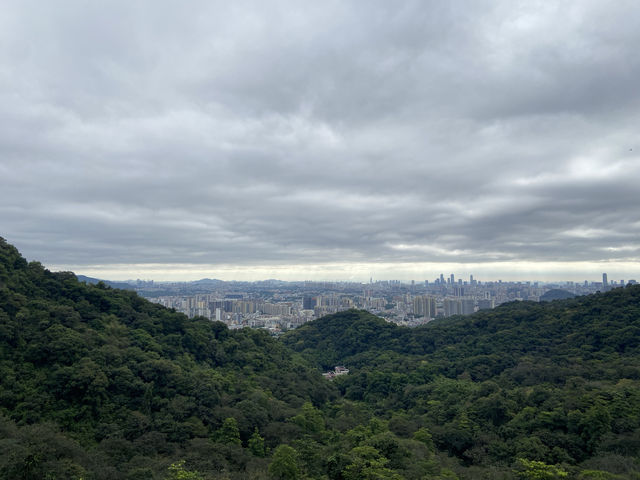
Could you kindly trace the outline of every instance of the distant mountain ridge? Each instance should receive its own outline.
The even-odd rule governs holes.
[[[134,286],[126,282],[121,282],[105,280],[95,278],[82,275],[76,275],[78,281],[90,284],[97,284],[102,282],[108,286],[114,288],[128,290],[135,290]]]
[[[562,289],[551,289],[544,293],[540,298],[540,302],[547,301],[560,300],[569,299],[577,296],[573,293]]]

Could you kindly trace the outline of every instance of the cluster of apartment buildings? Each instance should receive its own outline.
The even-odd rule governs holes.
[[[364,309],[400,325],[419,325],[437,318],[471,314],[479,310],[491,309],[504,302],[523,300],[536,301],[548,290],[560,288],[577,295],[602,291],[624,285],[624,281],[609,282],[605,273],[601,282],[564,282],[560,284],[543,284],[536,282],[481,282],[470,276],[468,281],[456,279],[453,274],[446,278],[442,275],[434,281],[404,283],[397,281],[371,281],[367,284],[339,282],[287,282],[273,281],[246,283],[214,281],[211,293],[162,295],[149,299],[192,317],[199,316],[226,323],[231,328],[251,327],[264,328],[276,332],[296,327],[312,319],[352,308]],[[178,287],[183,291],[187,290],[183,284]],[[192,287],[202,289],[202,283]]]

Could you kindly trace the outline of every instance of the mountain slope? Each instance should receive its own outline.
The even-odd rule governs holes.
[[[631,377],[640,378],[638,359],[640,355],[640,286],[629,286],[609,292],[549,303],[515,302],[503,305],[493,310],[479,312],[474,315],[435,321],[423,326],[412,328],[394,326],[364,311],[341,312],[309,323],[287,334],[283,340],[289,347],[304,354],[322,369],[334,364],[345,363],[358,366],[371,361],[371,352],[381,350],[403,355],[425,355],[454,370],[449,374],[459,375],[467,372],[475,381],[499,374],[524,357],[538,358],[543,364],[552,361],[557,363],[570,362],[593,366],[599,355],[606,354],[610,366],[627,370],[607,373],[615,378]],[[496,367],[489,372],[473,368],[473,360]]]
[[[202,471],[245,470],[254,458],[236,443],[248,441],[257,428],[268,446],[274,447],[298,431],[287,420],[296,414],[305,401],[320,404],[335,396],[335,389],[316,372],[295,359],[291,352],[264,332],[253,330],[229,331],[224,324],[184,316],[144,300],[132,292],[78,282],[72,273],[51,273],[36,262],[27,263],[14,248],[0,238],[0,412],[3,416],[1,478],[43,478],[42,471],[59,471],[59,478],[130,478],[136,471],[142,479],[161,474],[174,459],[187,458]],[[26,453],[39,436],[56,439],[59,449],[30,460]],[[238,442],[215,442],[230,417],[237,428]]]
[[[519,458],[551,464],[588,465],[627,475],[639,471],[635,462],[640,452],[640,286],[629,286],[605,293],[550,303],[516,302],[470,316],[447,319],[415,328],[386,325],[367,312],[349,311],[323,318],[287,333],[283,341],[322,369],[334,364],[342,364],[351,369],[350,375],[336,379],[344,398],[369,404],[378,414],[397,421],[398,425],[419,424],[432,432],[436,446],[456,456],[469,466],[510,465]],[[623,467],[611,467],[614,456]]]

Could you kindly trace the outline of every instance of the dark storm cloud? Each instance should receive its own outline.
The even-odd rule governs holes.
[[[110,2],[106,4],[9,2],[0,23],[0,234],[19,246],[27,256],[57,265],[145,263],[256,264],[344,262],[399,262],[638,261],[640,245],[640,143],[639,139],[640,9],[634,2],[567,2],[555,5],[526,2],[232,2]]]

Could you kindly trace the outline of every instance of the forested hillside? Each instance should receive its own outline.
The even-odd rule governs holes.
[[[562,478],[597,479],[640,478],[640,287],[628,287],[603,294],[541,304],[517,302],[471,316],[438,321],[417,329],[399,328],[365,312],[351,310],[312,322],[276,340],[259,330],[229,331],[224,324],[191,318],[148,302],[132,292],[78,282],[72,273],[51,273],[36,262],[29,263],[12,247],[0,238],[0,478],[13,479],[343,479]],[[321,371],[344,364],[351,372],[330,382],[322,378]]]
[[[37,263],[28,263],[3,239],[0,245],[0,445],[0,477],[5,478],[164,478],[169,465],[183,459],[190,468],[209,474],[225,471],[266,472],[265,450],[295,438],[302,429],[290,421],[307,401],[320,406],[337,397],[336,388],[266,333],[256,330],[229,331],[224,324],[201,319],[192,319],[150,303],[131,292],[78,282],[72,273],[50,273]]]
[[[640,451],[640,286],[630,286],[601,294],[548,303],[516,302],[470,316],[438,321],[413,329],[388,324],[366,312],[352,311],[322,318],[287,334],[284,342],[321,368],[342,363],[351,369],[350,375],[336,381],[344,398],[370,405],[375,413],[388,419],[429,429],[437,447],[460,459],[471,471],[478,467],[513,465],[519,458],[553,464],[571,466],[584,465],[586,469],[603,470],[636,478]]]

